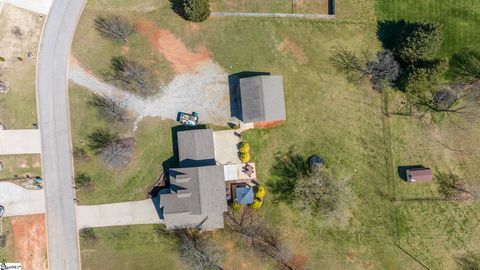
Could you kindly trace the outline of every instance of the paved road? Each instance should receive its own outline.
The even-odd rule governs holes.
[[[37,71],[37,104],[39,112],[39,125],[41,133],[43,174],[45,181],[46,219],[48,239],[48,265],[50,270],[75,270],[80,269],[79,250],[74,199],[74,192],[72,186],[73,176],[71,150],[71,142],[67,90],[67,65],[70,48],[77,21],[82,11],[85,0],[55,0],[48,15],[41,42],[39,51]]]
[[[95,205],[81,205],[77,206],[77,223],[79,228],[90,227],[101,227],[125,225],[144,224],[158,224],[163,223],[152,200],[148,199],[147,200],[119,203]]]
[[[29,190],[12,183],[8,182],[0,182],[0,204],[5,207],[5,212],[4,216],[16,216],[37,214],[41,214],[45,213],[45,203],[44,190]]]
[[[36,154],[41,153],[41,147],[40,134],[39,130],[35,129],[28,129],[24,130],[0,130],[0,155],[25,154]]]

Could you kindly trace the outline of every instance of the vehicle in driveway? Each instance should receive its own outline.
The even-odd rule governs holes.
[[[4,208],[1,204],[0,206],[0,216],[1,218],[4,214]]]

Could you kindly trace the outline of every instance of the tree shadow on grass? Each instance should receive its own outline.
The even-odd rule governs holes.
[[[177,14],[181,17],[185,19],[185,13],[184,4],[185,0],[170,0],[170,8]]]
[[[288,202],[292,201],[293,194],[296,183],[299,178],[309,173],[309,167],[306,158],[296,153],[292,149],[285,153],[277,153],[274,158],[276,161],[270,170],[270,174],[273,178],[266,183],[270,191],[274,194],[276,199],[282,200]]]

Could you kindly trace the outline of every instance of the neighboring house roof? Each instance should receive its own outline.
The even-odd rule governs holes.
[[[244,205],[253,203],[254,197],[253,188],[249,187],[237,187],[236,190],[236,201],[240,204]]]
[[[223,166],[217,165],[215,166],[207,166],[187,168],[170,169],[170,176],[171,194],[160,194],[160,207],[163,207],[164,220],[167,228],[184,227],[196,226],[200,224],[201,229],[210,229],[223,228],[224,224],[223,219],[223,213],[227,211],[227,207],[224,178],[224,171]]]
[[[433,177],[433,176],[432,172],[430,168],[413,168],[412,169],[408,169],[406,170],[407,176],[408,181],[423,182],[431,181]]]
[[[195,129],[197,130],[182,131],[177,133],[178,143],[178,149],[179,155],[180,167],[185,167],[204,166],[215,165],[215,152],[213,135],[213,131],[210,129]]]
[[[263,75],[240,79],[240,96],[242,115],[242,121],[246,123],[257,122],[286,120],[285,102],[284,97],[283,80],[281,76],[277,75]]]

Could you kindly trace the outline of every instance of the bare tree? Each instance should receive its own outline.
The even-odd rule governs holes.
[[[296,204],[300,209],[310,211],[315,213],[327,214],[337,209],[340,200],[339,195],[340,191],[333,178],[326,170],[322,169],[320,170],[314,171],[308,175],[300,178],[297,183],[294,190]]]
[[[123,122],[127,120],[126,115],[126,107],[121,104],[115,100],[109,97],[105,97],[96,95],[94,95],[89,99],[89,104],[97,109],[98,114],[105,120],[108,122],[118,121],[119,122]]]
[[[178,229],[174,230],[174,234],[180,242],[180,249],[182,254],[182,258],[195,270],[224,270],[219,264],[221,256],[219,250],[215,246],[206,236],[206,235],[197,229],[193,228],[188,229]]]
[[[112,57],[110,66],[111,72],[105,74],[107,79],[112,81],[118,85],[126,90],[136,93],[143,96],[147,96],[152,94],[155,92],[153,80],[151,74],[147,73],[146,69],[141,65],[134,61],[129,60],[124,57],[121,56],[117,57]]]
[[[480,270],[480,254],[476,253],[468,252],[468,253],[462,256],[456,258],[456,263],[458,267],[459,270]]]
[[[447,200],[459,200],[474,199],[478,199],[479,197],[477,193],[467,190],[467,189],[463,180],[457,175],[452,173],[453,172],[445,173],[440,172],[434,177],[438,185],[438,189],[439,193],[443,195]]]
[[[400,73],[400,67],[399,63],[395,59],[393,53],[387,50],[377,52],[377,59],[374,61],[369,61],[366,66],[364,73],[369,77],[373,85],[373,88],[378,91],[383,91],[385,86],[393,86],[395,82],[398,78]]]
[[[94,21],[95,28],[102,36],[111,40],[118,43],[123,43],[127,42],[127,38],[134,32],[134,29],[129,23],[126,19],[118,16],[111,16],[109,17],[97,16]]]
[[[97,237],[93,228],[87,227],[83,227],[85,228],[80,229],[79,233],[79,237],[84,240],[87,241],[93,241],[97,240]]]
[[[351,51],[341,48],[336,50],[336,51],[331,59],[332,63],[341,71],[346,73],[350,79],[359,80],[367,77],[372,83],[374,89],[381,92],[385,86],[392,86],[398,78],[400,73],[400,64],[396,61],[392,52],[385,50],[377,52],[376,59],[371,61],[364,60],[365,56],[361,58]]]
[[[101,149],[100,156],[104,162],[108,167],[115,168],[119,168],[127,166],[133,158],[135,141],[134,138],[127,138],[123,139],[119,139],[112,142],[107,145]]]
[[[85,161],[89,161],[90,159],[90,158],[87,152],[84,148],[79,146],[75,146],[73,149],[73,157],[77,160]]]
[[[258,216],[257,212],[245,206],[241,211],[233,211],[231,208],[226,215],[226,228],[231,231],[239,234],[246,244],[262,256],[272,259],[278,263],[282,268],[290,270],[294,269],[289,263],[291,255],[288,249],[283,245],[278,237],[278,232],[275,231],[273,227],[269,226],[262,217]]]

